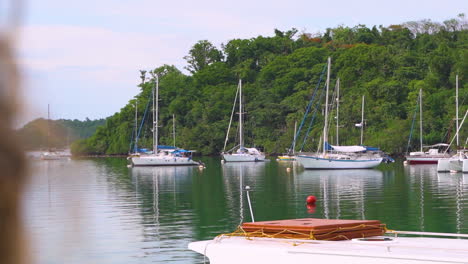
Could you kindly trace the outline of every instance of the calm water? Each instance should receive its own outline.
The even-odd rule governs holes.
[[[468,233],[468,175],[458,174],[438,174],[434,165],[403,166],[401,162],[382,166],[375,170],[305,171],[289,163],[268,162],[262,163],[222,164],[215,158],[203,158],[207,168],[203,170],[192,167],[126,168],[126,159],[98,159],[63,161],[35,161],[31,163],[31,178],[24,195],[24,214],[36,263],[42,264],[69,263],[203,263],[203,257],[186,249],[190,241],[210,239],[221,233],[233,231],[241,221],[251,221],[245,194],[241,195],[241,186],[249,185],[253,189],[250,193],[256,221],[306,217],[352,219],[379,219],[392,229],[419,231]],[[318,200],[316,208],[306,208],[305,200],[308,195],[316,195]]]

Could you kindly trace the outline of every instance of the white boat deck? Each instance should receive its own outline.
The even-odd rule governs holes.
[[[207,256],[212,264],[223,263],[292,263],[296,264],[303,263],[324,263],[328,264],[339,263],[354,263],[358,264],[377,263],[381,264],[392,263],[468,263],[468,240],[464,239],[435,238],[425,237],[387,237],[393,239],[389,241],[362,241],[358,239],[340,241],[296,240],[264,238],[224,237],[220,237],[214,240],[195,242],[189,244],[189,248]]]

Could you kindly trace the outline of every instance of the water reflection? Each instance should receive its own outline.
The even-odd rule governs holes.
[[[382,166],[377,170],[304,170],[294,162],[234,163],[221,164],[218,158],[204,158],[207,169],[200,170],[196,167],[144,167],[126,168],[126,159],[97,159],[47,162],[35,161],[31,170],[33,174],[25,196],[26,222],[33,235],[32,239],[39,256],[37,264],[72,263],[144,263],[148,262],[169,263],[192,263],[203,262],[203,257],[185,248],[190,241],[210,239],[219,234],[233,231],[241,221],[251,221],[250,213],[243,188],[246,184],[252,187],[251,196],[255,220],[259,221],[311,217],[320,218],[363,219],[379,219],[393,229],[438,232],[453,232],[468,233],[468,174],[437,174],[435,165],[406,166],[396,163]],[[317,208],[307,208],[305,202],[307,195],[317,196]]]
[[[407,186],[410,199],[408,203],[413,204],[415,209],[409,212],[412,218],[419,218],[419,223],[414,229],[422,231],[426,231],[451,232],[466,233],[467,231],[463,219],[467,219],[463,210],[466,206],[465,202],[467,191],[467,177],[461,173],[437,173],[437,165],[416,165],[414,166],[406,166],[404,170],[407,177]],[[433,219],[439,215],[444,220],[437,223]]]
[[[297,174],[296,179],[296,188],[298,192],[304,192],[305,189],[316,193],[320,204],[322,208],[321,214],[313,217],[332,218],[346,218],[352,216],[361,219],[366,219],[366,200],[370,200],[374,199],[378,196],[383,184],[383,173],[378,170],[305,170]]]
[[[463,173],[437,173],[437,178],[438,184],[440,190],[448,190],[453,193],[455,193],[455,202],[456,208],[455,212],[456,230],[457,233],[463,233],[462,228],[465,217],[464,216],[464,197],[468,190],[468,175]]]
[[[238,219],[238,225],[245,221],[252,221],[249,213],[247,219],[244,219],[244,210],[248,210],[248,204],[243,205],[247,200],[245,192],[245,186],[248,186],[252,188],[253,192],[260,191],[261,187],[257,189],[256,186],[259,186],[265,171],[266,162],[227,162],[222,165],[222,172],[224,185],[226,189],[226,196],[227,202],[230,208],[231,216],[234,219]],[[252,200],[253,206],[255,204]]]
[[[192,219],[194,217],[192,212],[187,207],[183,205],[184,196],[192,183],[192,177],[196,172],[196,168],[184,166],[178,166],[174,167],[133,167],[130,171],[135,190],[135,195],[142,203],[140,208],[142,217],[141,225],[143,226],[144,236],[143,240],[149,244],[145,248],[145,253],[151,256],[151,261],[174,262],[183,262],[187,257],[186,247],[190,239],[194,235]]]

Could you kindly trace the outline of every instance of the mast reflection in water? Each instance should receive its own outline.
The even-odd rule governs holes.
[[[252,221],[243,188],[248,184],[252,189],[250,196],[256,221],[301,218],[379,219],[393,229],[435,232],[451,232],[468,233],[468,175],[458,174],[438,174],[434,165],[403,166],[399,163],[381,166],[378,170],[304,170],[294,162],[232,163],[221,164],[219,158],[203,158],[206,169],[194,167],[142,167],[126,168],[126,159],[111,158],[65,161],[32,161],[31,166],[32,176],[24,195],[25,217],[37,263],[41,264],[70,263],[202,263],[204,257],[186,249],[188,242],[210,239],[221,233],[233,232],[241,221]],[[315,195],[317,199],[316,207],[307,209],[304,201],[308,195]]]

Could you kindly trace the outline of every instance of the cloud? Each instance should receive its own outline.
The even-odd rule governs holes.
[[[29,26],[22,29],[19,49],[21,53],[21,63],[37,69],[50,70],[65,67],[95,67],[134,69],[139,66],[146,66],[181,61],[176,57],[181,51],[182,45],[177,45],[174,40],[179,38],[171,34],[154,36],[141,33],[123,33],[103,28],[93,27],[67,26],[39,26]]]
[[[178,56],[185,47],[177,44],[175,40],[176,36],[169,34],[155,36],[141,33],[122,33],[104,28],[56,25],[38,25],[24,27],[21,32],[20,42],[18,48],[19,64],[25,76],[25,86],[24,101],[29,105],[31,114],[43,113],[48,103],[54,103],[64,118],[81,118],[88,117],[95,118],[108,116],[118,110],[130,99],[138,93],[136,86],[139,82],[139,69],[150,69],[165,64],[175,64],[180,67],[183,63],[183,59]]]
[[[117,111],[130,99],[138,93],[139,69],[149,69],[166,64],[174,65],[182,70],[186,63],[183,58],[197,41],[206,39],[218,46],[234,38],[251,38],[260,35],[273,36],[273,29],[288,30],[293,27],[312,33],[342,24],[352,26],[360,23],[370,25],[386,25],[425,18],[440,21],[467,11],[460,8],[465,2],[456,0],[453,5],[442,5],[434,0],[420,1],[406,1],[398,0],[379,3],[367,0],[325,2],[313,0],[269,1],[240,0],[236,1],[202,0],[198,1],[188,0],[161,1],[155,0],[109,0],[89,1],[42,0],[29,2],[26,23],[22,29],[17,54],[25,76],[25,101],[40,109],[29,111],[36,115],[46,113],[47,102],[53,103],[57,112],[64,118],[105,117]]]

